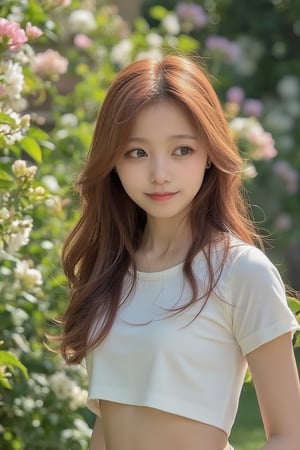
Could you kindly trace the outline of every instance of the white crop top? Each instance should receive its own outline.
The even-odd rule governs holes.
[[[229,434],[235,418],[247,366],[245,355],[265,343],[285,333],[300,328],[287,305],[284,287],[277,270],[260,250],[234,239],[226,262],[214,294],[210,296],[206,305],[199,315],[195,318],[201,304],[201,300],[178,315],[173,316],[166,310],[186,303],[191,297],[191,290],[182,273],[182,263],[160,272],[150,273],[139,272],[135,290],[121,307],[111,330],[106,339],[94,350],[87,355],[87,366],[89,382],[88,407],[100,416],[99,399],[154,408],[215,426]],[[206,262],[201,251],[194,260],[193,268],[200,287],[207,279]],[[217,246],[213,253],[213,261],[217,269],[223,253]]]

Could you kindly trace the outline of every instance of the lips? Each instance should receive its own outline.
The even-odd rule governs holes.
[[[166,192],[160,193],[156,192],[158,193],[150,193],[146,195],[153,200],[160,201],[164,201],[172,199],[177,193],[178,192]]]

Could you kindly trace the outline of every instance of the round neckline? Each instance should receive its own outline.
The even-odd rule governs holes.
[[[177,274],[180,272],[182,273],[182,269],[184,265],[184,261],[183,261],[168,268],[158,271],[148,272],[137,270],[136,274],[138,279],[154,279],[165,278],[172,275]],[[210,251],[218,251],[223,244],[224,241],[221,239],[215,241],[213,247]],[[204,256],[203,250],[202,248],[194,258],[193,264],[203,260]],[[132,267],[128,270],[132,273]]]
[[[165,278],[171,275],[177,274],[182,271],[182,269],[184,265],[184,261],[175,265],[159,271],[148,272],[137,270],[137,278],[142,279],[154,279]],[[193,263],[198,261],[198,260],[202,259],[203,255],[203,250],[201,250],[195,257]]]

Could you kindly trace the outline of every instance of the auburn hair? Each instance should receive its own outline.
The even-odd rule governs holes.
[[[133,267],[132,289],[136,281],[135,253],[139,246],[146,221],[145,212],[131,200],[124,190],[114,167],[130,136],[136,114],[145,106],[165,98],[171,98],[183,106],[207,141],[209,161],[213,164],[206,172],[202,186],[194,199],[190,214],[190,220],[193,242],[188,251],[183,267],[183,271],[192,289],[193,297],[183,309],[199,298],[197,284],[193,275],[192,262],[196,254],[202,250],[205,254],[210,280],[209,291],[205,294],[206,300],[217,282],[210,260],[210,245],[216,232],[226,237],[229,231],[251,245],[258,240],[253,224],[249,217],[247,204],[243,196],[241,175],[242,163],[239,153],[231,137],[226,118],[216,93],[205,70],[198,62],[187,57],[170,55],[160,59],[145,59],[135,61],[122,70],[111,84],[97,117],[94,133],[88,157],[77,183],[81,207],[80,217],[65,242],[62,254],[62,264],[69,283],[69,303],[61,321],[62,334],[53,339],[60,342],[60,350],[67,363],[79,363],[88,352],[104,340],[110,330],[121,302],[123,281],[129,267]],[[229,241],[224,238],[224,252],[223,265],[229,248]],[[95,328],[95,321],[99,322]]]

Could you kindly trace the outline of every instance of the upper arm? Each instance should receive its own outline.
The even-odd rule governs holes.
[[[247,355],[249,367],[253,380],[267,437],[279,435],[286,436],[299,436],[300,410],[300,389],[299,378],[291,340],[291,334],[287,333],[259,347]]]
[[[103,427],[101,417],[97,416],[96,419],[91,439],[89,450],[106,450],[105,444],[104,437]]]

